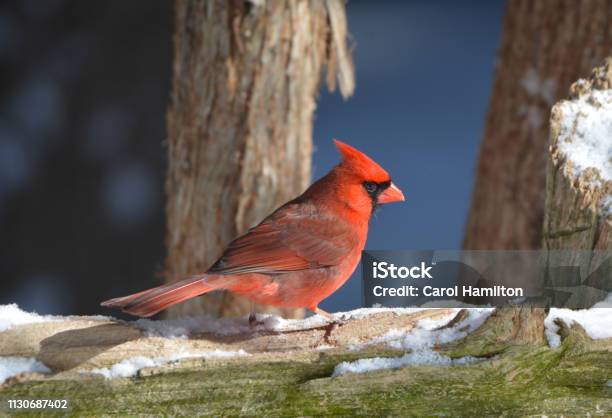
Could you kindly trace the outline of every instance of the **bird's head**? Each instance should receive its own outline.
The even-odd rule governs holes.
[[[355,208],[360,208],[369,209],[371,213],[378,205],[405,200],[403,193],[392,181],[388,173],[378,164],[366,155],[353,147],[338,140],[334,140],[336,146],[340,152],[342,157],[342,161],[335,169],[342,180],[341,197],[346,199],[349,204]]]

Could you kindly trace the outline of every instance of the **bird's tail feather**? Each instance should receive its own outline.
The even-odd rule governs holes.
[[[134,294],[105,301],[101,303],[102,306],[121,309],[123,311],[141,317],[149,317],[171,306],[186,300],[209,292],[223,287],[223,281],[217,281],[214,284],[206,281],[207,275],[201,275],[184,279],[175,283],[163,285]]]

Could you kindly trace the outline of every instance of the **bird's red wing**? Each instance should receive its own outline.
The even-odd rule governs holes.
[[[209,271],[210,273],[233,274],[255,273],[276,274],[312,268],[332,266],[339,264],[359,243],[359,239],[353,228],[346,221],[333,216],[326,216],[319,213],[311,207],[300,204],[288,204],[279,209],[254,228],[231,243],[223,255]]]

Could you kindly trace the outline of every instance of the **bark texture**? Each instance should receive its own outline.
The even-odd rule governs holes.
[[[464,241],[464,249],[541,249],[544,212],[546,163],[549,134],[547,121],[550,107],[563,96],[572,82],[580,77],[588,76],[592,68],[601,63],[604,58],[612,53],[612,0],[561,1],[555,0],[513,0],[508,3],[499,53],[496,74],[477,169],[477,176]]]
[[[224,319],[227,328],[223,328],[223,322],[218,322],[218,328],[206,332],[192,333],[185,331],[188,338],[167,337],[165,333],[145,328],[148,323],[128,323],[92,317],[67,317],[55,322],[25,324],[0,333],[0,357],[34,357],[55,373],[77,379],[87,378],[82,374],[101,367],[109,367],[127,359],[139,356],[154,358],[168,357],[178,353],[194,353],[202,358],[214,351],[235,352],[243,350],[250,355],[241,359],[248,361],[270,361],[284,357],[288,360],[292,358],[318,356],[318,347],[349,351],[355,347],[381,338],[392,329],[409,332],[422,320],[441,320],[454,314],[453,309],[432,309],[404,315],[398,315],[391,312],[376,314],[348,321],[340,327],[315,326],[309,327],[302,323],[285,327],[280,330],[269,329],[264,324],[250,329],[246,319]],[[384,351],[396,354],[402,350],[380,345],[385,347]],[[235,332],[228,335],[228,328]]]
[[[323,330],[298,330],[294,333],[247,332],[225,337],[209,333],[193,335],[189,338],[166,338],[144,334],[135,324],[96,318],[60,318],[53,322],[21,325],[0,333],[0,356],[36,357],[53,371],[47,374],[27,373],[12,377],[0,385],[0,406],[6,411],[8,399],[68,399],[71,414],[78,416],[120,415],[253,416],[277,417],[300,416],[395,416],[407,417],[442,416],[611,416],[610,373],[612,366],[612,338],[592,340],[578,324],[557,323],[562,341],[560,348],[548,348],[543,333],[544,310],[530,313],[526,308],[495,313],[479,328],[464,339],[432,348],[438,353],[454,358],[470,355],[479,358],[476,362],[456,365],[430,364],[412,364],[396,369],[332,376],[335,367],[342,362],[377,357],[401,357],[406,350],[391,347],[376,338],[388,334],[390,330],[409,331],[421,320],[449,317],[449,310],[438,309],[401,315],[385,312],[350,320],[332,333],[333,342],[325,346],[317,345],[323,337]],[[89,373],[92,369],[112,366],[123,360],[139,356],[170,356],[180,353],[205,353],[217,350],[244,350],[249,354],[230,358],[216,357],[188,359],[140,369],[135,377],[106,380]],[[466,319],[467,311],[460,311],[451,325]],[[65,410],[46,410],[45,414],[67,415]]]
[[[312,120],[322,71],[326,66],[328,87],[333,90],[337,83],[343,96],[348,97],[354,89],[353,67],[346,42],[346,19],[342,0],[257,1],[211,0],[177,0],[176,5],[176,28],[173,91],[167,119],[169,167],[167,177],[167,240],[166,281],[206,270],[219,256],[230,241],[257,223],[278,206],[301,193],[309,184],[312,146]],[[182,304],[170,310],[170,316],[204,313],[223,316],[245,315],[250,311],[250,302],[226,292],[209,295]],[[258,311],[276,312],[286,316],[301,315],[301,310],[276,310],[259,307]]]
[[[580,265],[585,266],[581,276],[583,280],[579,290],[572,298],[585,297],[594,302],[603,299],[612,288],[612,260],[608,260],[612,245],[612,181],[605,179],[598,168],[592,167],[579,172],[575,171],[573,155],[568,155],[561,145],[562,141],[578,142],[586,140],[582,137],[589,134],[578,128],[578,118],[585,118],[580,114],[564,114],[570,107],[564,106],[565,100],[553,106],[551,118],[551,143],[548,161],[545,219],[543,243],[546,250],[588,250],[563,252],[554,263],[559,264],[565,258],[587,258],[580,261]],[[570,87],[569,99],[573,101],[584,99],[596,108],[602,108],[602,104],[593,94],[598,91],[612,91],[612,58],[608,58],[603,66],[594,69],[590,78],[586,80],[579,80]],[[558,286],[569,285],[557,276],[548,279],[549,285]],[[603,138],[608,144],[601,144],[600,149],[608,149],[608,157],[612,148],[612,137]],[[568,137],[562,130],[563,125],[572,127]],[[608,160],[608,166],[612,165],[612,160]],[[612,120],[612,116],[607,116],[608,120]],[[568,303],[572,307],[572,299]]]
[[[606,202],[612,195],[612,181],[603,179],[601,174],[597,168],[586,169],[577,177],[572,163],[572,156],[564,153],[559,144],[562,119],[567,118],[563,113],[562,102],[552,108],[551,123],[551,143],[548,164],[548,177],[546,199],[546,210],[544,228],[544,241],[546,249],[570,249],[603,250],[612,249],[612,215]],[[612,58],[608,58],[603,66],[594,69],[589,80],[579,80],[570,87],[570,99],[585,98],[593,100],[592,92],[599,90],[612,90]],[[575,136],[568,139],[572,141],[581,141]],[[607,138],[610,144],[608,148],[612,148],[612,138]],[[576,121],[570,121],[575,127]],[[576,127],[572,133],[576,136]],[[607,163],[612,165],[612,160]]]

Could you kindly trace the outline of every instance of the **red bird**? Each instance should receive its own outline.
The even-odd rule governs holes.
[[[215,290],[224,289],[244,296],[257,303],[285,307],[304,307],[329,319],[332,315],[318,308],[318,304],[344,284],[356,268],[367,238],[368,222],[377,205],[405,200],[401,190],[392,183],[389,174],[373,160],[353,147],[336,140],[335,144],[342,155],[342,161],[325,176],[314,183],[300,196],[282,206],[245,234],[231,242],[219,260],[205,273],[131,295],[102,302],[102,306],[118,308],[133,315],[147,317],[180,302]]]

